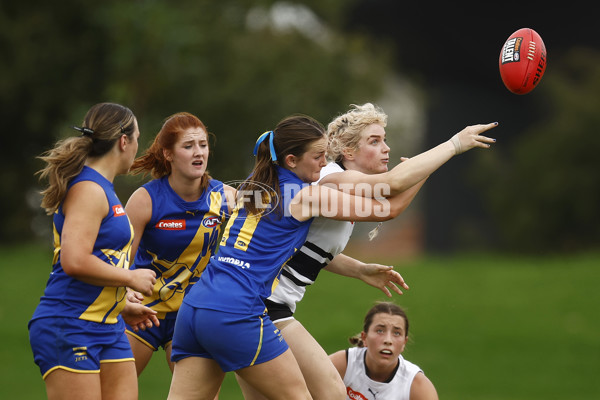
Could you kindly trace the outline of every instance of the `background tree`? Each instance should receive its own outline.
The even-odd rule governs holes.
[[[356,35],[340,35],[334,25],[328,25],[305,5],[284,2],[194,1],[165,2],[155,1],[124,2],[113,0],[94,2],[71,0],[54,3],[25,0],[2,5],[0,9],[0,43],[4,60],[1,65],[1,116],[5,137],[11,135],[19,140],[2,147],[0,177],[6,189],[0,203],[5,213],[0,231],[3,242],[30,238],[32,230],[41,232],[50,228],[49,218],[42,216],[37,195],[40,187],[33,174],[42,164],[34,157],[50,147],[58,138],[76,134],[67,127],[78,123],[91,103],[113,101],[129,106],[138,117],[142,134],[141,150],[150,142],[166,117],[178,111],[189,111],[199,116],[217,137],[210,165],[211,174],[223,180],[245,178],[252,164],[251,150],[256,137],[288,114],[303,113],[314,116],[325,124],[331,117],[347,108],[349,103],[370,101],[381,92],[381,77],[390,73],[386,50]],[[124,202],[140,181],[131,178],[117,180],[116,189]],[[343,1],[328,2],[324,9],[327,14],[339,14]]]

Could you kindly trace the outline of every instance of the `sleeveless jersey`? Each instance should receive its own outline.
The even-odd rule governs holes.
[[[295,312],[297,303],[302,299],[308,286],[314,283],[321,269],[325,267],[334,257],[343,251],[353,231],[354,222],[342,221],[321,217],[316,217],[312,222],[305,242],[301,248],[287,263],[283,268],[279,284],[268,299],[271,303],[276,303],[277,307],[283,306],[290,309],[290,313],[281,314],[289,316]],[[344,171],[336,162],[331,162],[321,170],[320,180],[329,174]],[[273,320],[281,319],[271,315]]]
[[[272,212],[259,215],[247,215],[245,207],[236,207],[225,228],[217,254],[210,261],[199,281],[184,298],[184,303],[197,308],[204,308],[234,313],[262,314],[265,310],[264,300],[272,293],[273,288],[277,285],[281,267],[304,242],[312,219],[305,221],[298,221],[289,214],[289,205],[293,197],[306,185],[292,172],[277,165],[281,197],[279,201],[282,206],[283,213]]]
[[[406,360],[400,355],[399,358],[399,364],[394,376],[389,382],[379,382],[372,380],[367,376],[365,364],[366,347],[362,348],[355,347],[347,349],[347,366],[345,375],[343,380],[346,387],[347,399],[354,400],[409,400],[411,384],[416,374],[423,371],[418,366]]]
[[[64,272],[61,263],[61,236],[65,217],[61,204],[55,213],[53,219],[54,247],[54,254],[52,270],[43,295],[34,313],[32,320],[47,317],[71,317],[101,323],[114,324],[121,320],[119,314],[125,305],[125,287],[105,287],[89,284],[71,277]],[[109,205],[108,215],[102,220],[92,253],[111,267],[129,269],[129,258],[133,236],[133,229],[125,212],[113,188],[113,184],[92,168],[85,166],[80,174],[71,180],[68,186],[68,190],[76,183],[83,181],[93,181],[102,187],[106,195]]]
[[[143,304],[157,311],[157,318],[175,318],[185,293],[197,282],[217,246],[222,224],[226,218],[227,208],[222,181],[210,180],[206,189],[197,201],[185,202],[171,187],[166,176],[159,179],[153,180],[143,185],[152,199],[152,216],[145,228],[135,258],[134,267],[151,269],[156,272],[157,280],[151,296],[144,299]]]

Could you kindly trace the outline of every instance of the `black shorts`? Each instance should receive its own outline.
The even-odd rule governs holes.
[[[293,313],[288,306],[284,304],[276,303],[267,299],[264,302],[267,308],[267,312],[270,318],[274,323],[280,320],[289,318],[293,317]]]

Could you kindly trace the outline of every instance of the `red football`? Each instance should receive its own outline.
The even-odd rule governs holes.
[[[524,94],[528,93],[536,87],[545,72],[547,60],[547,54],[545,46],[539,34],[531,28],[522,28],[513,33],[504,44],[501,51],[499,59],[499,68],[501,77],[504,84],[510,91],[516,94]]]

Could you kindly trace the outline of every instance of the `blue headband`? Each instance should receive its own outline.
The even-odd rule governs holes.
[[[268,131],[266,132],[265,132],[259,137],[253,150],[253,153],[256,157],[259,145],[268,137],[269,137],[269,143],[270,153],[272,161],[277,161],[277,158],[273,142],[274,132],[272,131]]]

